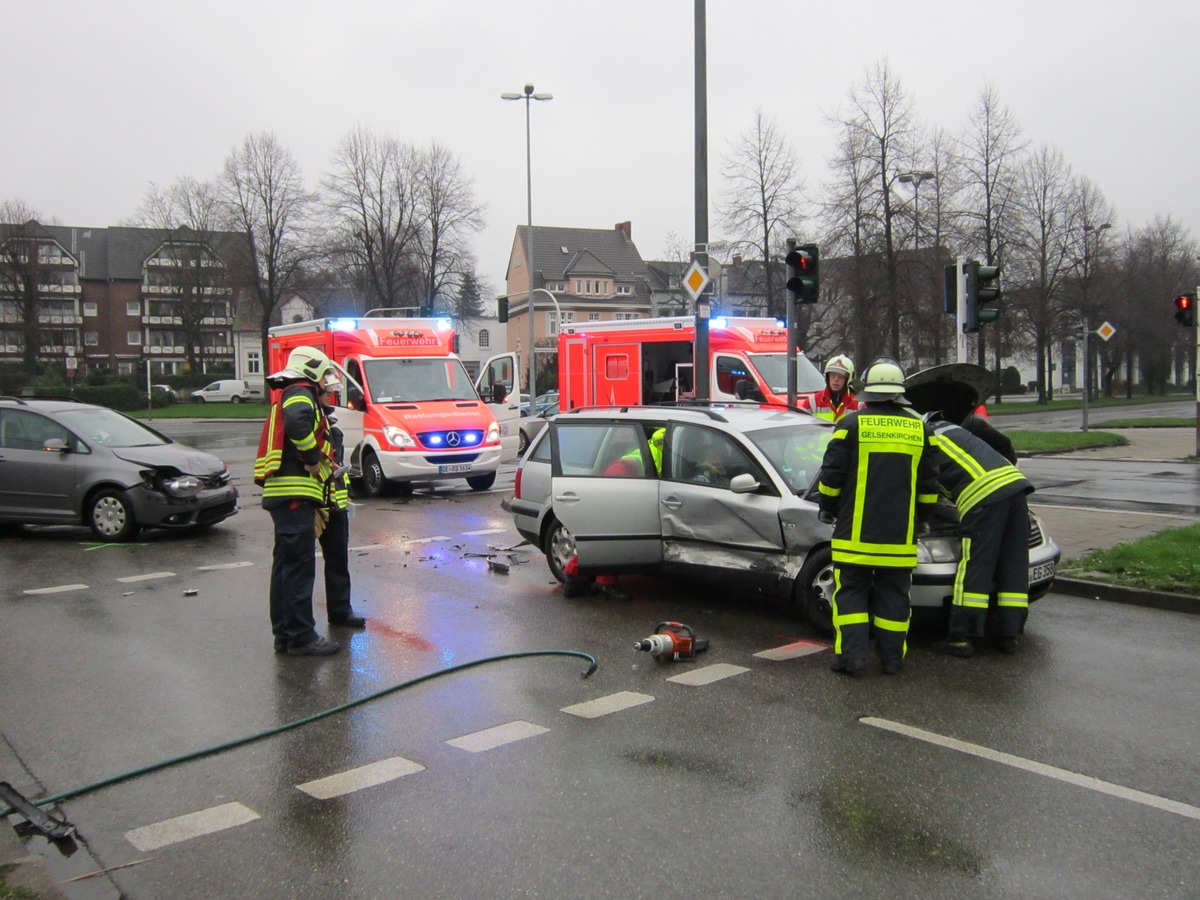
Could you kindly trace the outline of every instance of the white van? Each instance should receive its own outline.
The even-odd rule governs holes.
[[[238,403],[251,398],[251,389],[247,380],[218,380],[201,389],[191,393],[191,399],[195,402],[229,402]]]

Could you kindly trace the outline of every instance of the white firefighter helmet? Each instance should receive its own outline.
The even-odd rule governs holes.
[[[319,349],[308,346],[300,346],[291,351],[284,369],[268,376],[267,380],[271,382],[280,382],[306,380],[328,388],[338,384],[337,374],[329,358]]]
[[[836,355],[827,362],[824,368],[824,373],[827,377],[830,373],[838,373],[842,374],[849,380],[853,378],[855,369],[853,363],[847,356],[841,355]]]
[[[899,364],[893,359],[884,357],[876,360],[863,373],[863,387],[858,393],[858,397],[868,403],[892,401],[907,405],[908,401],[903,396],[905,385],[905,373]]]

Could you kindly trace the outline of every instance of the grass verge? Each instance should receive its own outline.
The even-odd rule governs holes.
[[[1128,445],[1129,441],[1123,436],[1101,431],[1077,432],[1049,431],[1014,431],[1006,432],[1018,452],[1031,453],[1043,453],[1066,452],[1075,450],[1122,446]]]
[[[1079,559],[1060,564],[1059,573],[1065,576],[1102,581],[1130,587],[1200,596],[1200,556],[1195,549],[1200,539],[1200,524],[1165,530],[1150,536],[1093,552]]]
[[[250,401],[238,403],[216,403],[212,402],[198,403],[181,402],[149,410],[144,409],[128,413],[131,417],[148,421],[158,419],[264,419],[270,406],[261,402]]]

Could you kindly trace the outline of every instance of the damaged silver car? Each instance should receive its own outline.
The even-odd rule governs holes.
[[[794,601],[820,633],[832,634],[830,527],[819,522],[812,492],[833,427],[808,414],[744,403],[576,410],[558,415],[534,441],[518,467],[513,496],[505,502],[519,532],[544,553],[553,576],[563,581],[563,568],[576,553],[581,574],[634,572],[687,576]],[[921,541],[911,597],[914,610],[943,614],[950,602],[960,548],[956,519],[952,514]],[[1031,516],[1030,548],[1031,600],[1046,594],[1051,585],[1060,550]]]

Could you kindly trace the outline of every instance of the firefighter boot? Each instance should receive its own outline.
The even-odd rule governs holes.
[[[950,635],[947,639],[941,640],[934,643],[931,648],[936,652],[963,658],[970,658],[973,654],[973,645],[967,637],[960,635]]]
[[[865,659],[861,657],[848,657],[836,654],[830,666],[831,671],[838,673],[847,675],[854,678],[861,678],[865,673],[866,668]]]

